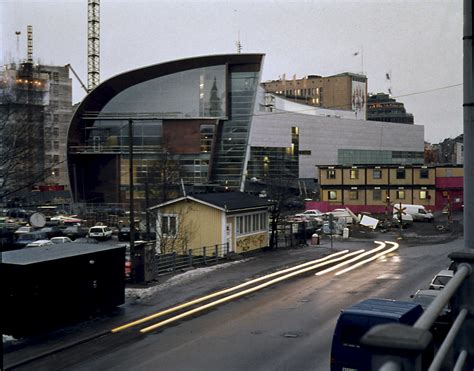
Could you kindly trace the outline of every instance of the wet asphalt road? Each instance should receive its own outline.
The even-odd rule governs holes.
[[[339,310],[368,297],[381,297],[409,301],[409,295],[418,289],[427,287],[432,276],[448,264],[447,253],[462,248],[462,240],[458,239],[447,243],[423,245],[402,240],[400,249],[387,259],[376,261],[364,267],[337,277],[332,274],[318,277],[311,274],[287,281],[222,306],[195,317],[146,335],[139,334],[134,330],[112,335],[107,335],[25,365],[19,369],[138,370],[249,370],[284,370],[288,369],[309,370],[328,370],[331,337]],[[159,284],[153,289],[134,291],[131,299],[116,315],[83,324],[63,338],[58,335],[56,341],[72,342],[79,337],[107,330],[141,314],[155,311],[218,288],[228,287],[251,277],[302,261],[316,258],[329,253],[329,242],[325,239],[320,247],[310,247],[266,253],[201,274],[196,270],[187,274],[188,278],[175,278]],[[336,250],[344,248],[355,249],[375,246],[370,240],[346,241],[338,240],[333,243]],[[16,350],[5,358],[12,360],[32,353],[42,346],[38,344]]]

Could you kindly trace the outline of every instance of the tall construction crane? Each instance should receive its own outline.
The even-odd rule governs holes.
[[[99,85],[100,81],[100,0],[88,0],[88,86],[87,90],[89,92]]]

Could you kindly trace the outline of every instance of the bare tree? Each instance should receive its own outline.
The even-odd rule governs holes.
[[[148,168],[148,172],[146,179],[150,202],[155,203],[162,203],[177,197],[180,193],[180,180],[182,175],[182,171],[179,163],[179,159],[178,155],[171,155],[165,148],[162,152],[156,155],[156,160],[154,160]]]
[[[191,215],[192,209],[192,204],[188,202],[181,207],[160,216],[157,220],[157,241],[159,250],[161,254],[175,252],[183,255],[188,253],[188,249],[192,248],[191,244],[197,230],[197,226]]]
[[[278,248],[278,226],[283,220],[283,211],[285,206],[294,195],[292,191],[291,191],[294,180],[282,177],[272,179],[268,178],[263,180],[266,184],[266,191],[268,199],[272,201],[272,205],[270,208],[270,228],[271,232],[270,239],[270,248]]]

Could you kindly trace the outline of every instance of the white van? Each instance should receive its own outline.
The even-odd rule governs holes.
[[[98,240],[106,240],[111,238],[112,236],[112,231],[109,227],[105,226],[94,226],[89,229],[89,236],[90,238],[94,238]]]
[[[402,215],[402,221],[406,215],[410,215],[414,221],[424,221],[431,222],[434,217],[432,213],[426,210],[425,206],[421,205],[405,204],[401,204],[401,206],[405,215]],[[393,213],[394,217],[398,220],[398,209],[400,208],[400,204],[395,204],[393,209]]]

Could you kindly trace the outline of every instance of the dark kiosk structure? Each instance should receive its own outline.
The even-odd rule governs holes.
[[[74,243],[25,249],[3,252],[0,273],[3,333],[19,337],[50,329],[83,318],[92,316],[101,311],[106,311],[124,303],[125,281],[124,267],[125,263],[125,247]]]

